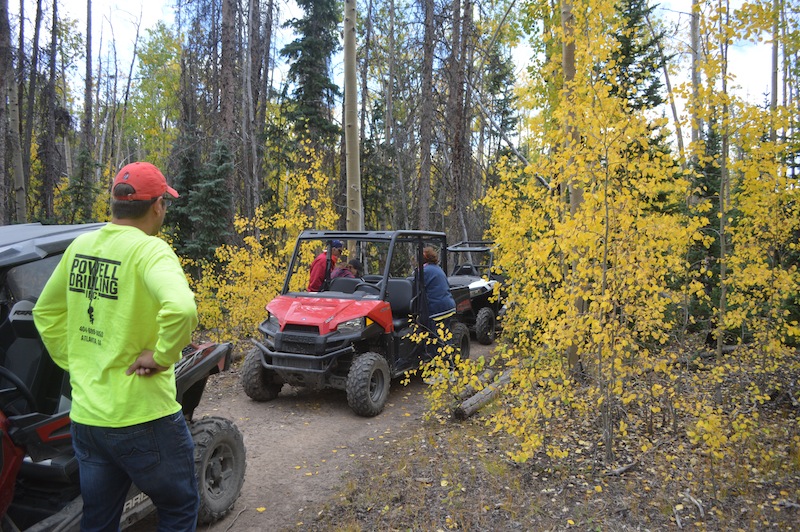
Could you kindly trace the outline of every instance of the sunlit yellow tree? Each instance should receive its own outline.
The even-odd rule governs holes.
[[[278,194],[282,208],[275,214],[266,216],[264,208],[259,208],[253,219],[236,218],[235,225],[242,244],[220,246],[216,252],[216,262],[202,264],[202,277],[194,282],[201,325],[210,337],[217,340],[244,340],[255,335],[258,323],[265,318],[265,305],[280,291],[297,234],[307,228],[332,229],[337,221],[332,202],[331,183],[321,169],[320,157],[306,144],[302,144],[296,155],[296,166],[304,168],[302,172],[289,172],[281,178]],[[315,250],[308,248],[301,257],[302,263],[310,264]]]
[[[579,415],[601,420],[607,459],[613,459],[615,435],[630,435],[632,426],[643,426],[668,403],[672,391],[664,371],[671,359],[662,348],[670,342],[675,314],[686,292],[694,289],[684,257],[690,243],[703,237],[697,232],[698,224],[674,209],[688,194],[688,181],[681,176],[674,158],[659,145],[658,135],[665,122],[649,120],[644,111],[634,109],[614,83],[624,77],[616,60],[620,42],[613,37],[629,30],[611,2],[584,1],[572,3],[575,37],[565,36],[563,26],[552,29],[555,43],[568,42],[574,46],[574,76],[567,77],[559,99],[549,113],[558,127],[542,127],[540,138],[530,139],[534,153],[543,153],[521,172],[507,171],[504,184],[494,190],[486,202],[493,211],[493,236],[499,245],[498,264],[509,277],[508,313],[504,326],[513,339],[502,356],[513,380],[505,395],[509,406],[491,419],[495,427],[517,435],[521,444],[516,458],[524,461],[542,448],[555,457],[567,451],[558,442],[548,440],[548,425],[554,417]],[[580,368],[590,385],[579,387],[573,380],[565,352],[570,346],[578,355]],[[529,94],[541,96],[541,105],[550,103],[547,78],[533,79]],[[544,176],[550,187],[545,189],[534,176]],[[542,71],[556,71],[560,65],[549,64]],[[581,191],[582,201],[575,203],[574,192]],[[641,445],[648,443],[642,430]]]
[[[794,258],[800,221],[797,185],[785,162],[793,159],[787,133],[796,112],[774,93],[769,108],[758,107],[736,96],[736,79],[729,74],[728,49],[741,41],[765,42],[779,37],[780,11],[773,2],[746,2],[734,11],[725,2],[709,2],[697,5],[700,32],[704,37],[704,60],[700,62],[703,87],[688,100],[695,115],[722,140],[719,153],[707,152],[701,140],[690,147],[697,159],[721,169],[721,184],[718,191],[716,234],[720,240],[717,315],[717,359],[709,365],[710,373],[695,376],[692,384],[695,392],[679,407],[686,412],[690,438],[707,457],[706,467],[713,475],[736,476],[736,465],[749,474],[757,473],[796,444],[798,437],[792,421],[779,423],[777,431],[763,423],[765,413],[759,406],[784,393],[796,400],[798,393],[793,390],[792,377],[800,368],[795,349],[786,344],[796,344],[800,330],[787,309],[787,301],[797,297],[800,280]],[[713,470],[714,458],[724,458],[729,466],[723,471]],[[782,443],[765,454],[757,450],[773,439]],[[736,340],[735,350],[722,348],[725,337]],[[721,410],[713,405],[721,403],[728,407]]]
[[[796,251],[798,227],[797,192],[782,161],[789,159],[785,146],[769,140],[771,128],[786,129],[790,114],[787,108],[759,109],[736,98],[728,91],[727,47],[738,39],[759,35],[744,11],[731,13],[724,3],[698,3],[698,17],[705,48],[700,68],[703,84],[696,92],[687,84],[680,95],[689,99],[689,112],[723,139],[721,151],[709,153],[700,139],[688,148],[697,160],[722,168],[725,179],[716,205],[694,193],[695,176],[659,139],[668,133],[656,113],[634,109],[614,88],[618,40],[612,37],[627,30],[610,2],[586,0],[570,3],[575,29],[575,72],[556,100],[547,97],[553,76],[532,77],[524,102],[543,109],[530,129],[541,134],[527,139],[532,157],[528,168],[501,168],[504,180],[485,200],[492,211],[492,235],[498,244],[497,263],[508,277],[504,343],[499,361],[512,376],[501,405],[486,417],[493,429],[513,434],[519,442],[513,457],[523,461],[543,452],[556,459],[573,450],[569,438],[553,438],[556,427],[583,427],[604,451],[607,462],[612,464],[620,448],[644,453],[668,437],[679,442],[676,449],[704,456],[703,478],[734,477],[782,456],[792,465],[792,447],[799,443],[795,419],[777,433],[760,422],[764,414],[759,407],[775,392],[794,394],[786,378],[799,370],[796,354],[784,344],[799,332],[784,309],[787,298],[796,297],[799,274],[787,257]],[[725,244],[716,260],[724,264],[720,294],[719,329],[738,330],[745,344],[721,357],[697,360],[682,336],[691,299],[709,296],[699,278],[711,276],[704,263],[690,264],[687,258],[690,246],[708,246],[713,238],[709,228],[719,233]],[[475,385],[480,363],[458,369],[456,386]],[[576,377],[564,353],[573,346],[581,369]],[[431,396],[441,399],[450,382],[440,379]],[[757,441],[776,440],[775,449],[760,454]],[[583,194],[578,209],[567,191],[578,189]],[[551,37],[559,43],[569,37],[555,29]],[[542,72],[558,71],[557,57]],[[678,484],[688,481],[675,474],[668,482]],[[732,468],[714,467],[722,460]]]

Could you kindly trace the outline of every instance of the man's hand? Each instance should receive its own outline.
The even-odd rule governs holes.
[[[144,350],[137,358],[135,362],[126,370],[126,375],[130,375],[135,374],[139,376],[148,376],[168,369],[167,367],[161,366],[155,362],[153,356],[155,352],[148,350]]]

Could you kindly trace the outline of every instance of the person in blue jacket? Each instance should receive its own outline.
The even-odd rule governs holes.
[[[428,304],[429,316],[435,331],[440,321],[447,327],[450,318],[455,314],[455,301],[450,292],[450,287],[445,273],[438,264],[439,258],[437,250],[431,246],[426,246],[423,250],[423,275]]]

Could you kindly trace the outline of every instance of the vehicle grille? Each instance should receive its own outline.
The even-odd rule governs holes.
[[[315,354],[314,343],[312,342],[302,342],[284,341],[281,345],[283,351],[288,353],[303,354]]]
[[[319,334],[319,328],[316,326],[312,326],[293,324],[287,324],[282,332],[289,333],[296,333],[315,334]]]

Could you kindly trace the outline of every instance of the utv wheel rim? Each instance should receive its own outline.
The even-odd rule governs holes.
[[[205,491],[212,497],[217,498],[222,497],[229,486],[233,475],[234,453],[230,446],[225,444],[220,444],[214,451],[207,464],[205,472]]]
[[[371,376],[369,387],[369,391],[370,397],[374,403],[380,399],[384,385],[384,377],[382,372],[378,371],[374,371]]]

